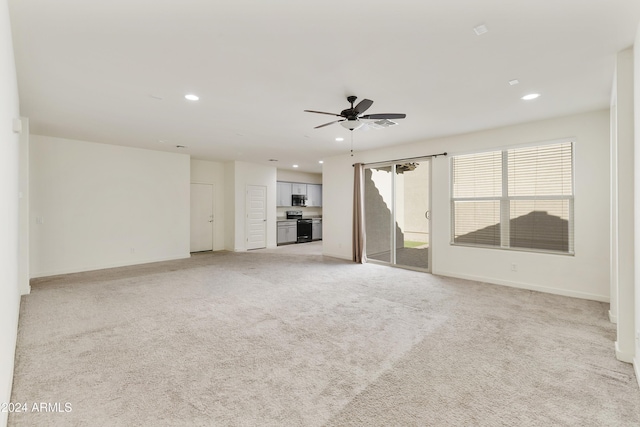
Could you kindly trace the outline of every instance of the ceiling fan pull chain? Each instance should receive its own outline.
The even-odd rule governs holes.
[[[353,131],[350,132],[351,138],[351,147],[350,154],[352,158],[353,156]]]

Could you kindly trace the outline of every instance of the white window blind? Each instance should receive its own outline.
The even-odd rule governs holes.
[[[452,157],[452,243],[457,244],[477,245],[568,253],[573,253],[573,142],[561,143]]]

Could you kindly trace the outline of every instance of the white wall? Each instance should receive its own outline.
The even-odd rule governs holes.
[[[235,250],[236,241],[235,226],[236,228],[235,202],[236,198],[235,177],[236,166],[235,162],[228,162],[224,164],[225,189],[224,194],[225,229],[225,249],[231,251]]]
[[[322,184],[322,174],[316,173],[309,173],[297,171],[278,169],[277,172],[277,181],[297,182],[304,183],[318,184]]]
[[[214,221],[213,238],[213,250],[220,250],[225,249],[225,164],[218,162],[191,159],[191,183],[212,184],[214,197],[213,204]]]
[[[432,164],[432,272],[436,274],[458,277],[608,302],[609,293],[609,110],[595,112],[536,122],[377,150],[356,153],[353,158],[347,155],[326,159],[323,168],[323,245],[325,255],[351,259],[352,186],[344,183],[353,182],[353,162],[367,163],[447,152],[451,155],[467,152],[569,138],[575,140],[575,256],[557,255],[495,249],[474,248],[450,245],[450,199],[449,190],[450,162],[448,157],[434,158]],[[517,264],[517,272],[511,272],[511,263]]]
[[[20,299],[18,283],[18,231],[19,227],[18,214],[19,135],[13,132],[13,120],[19,117],[18,91],[7,0],[0,0],[0,95],[0,156],[0,228],[0,289],[0,402],[10,402]],[[0,426],[5,426],[7,422],[7,412],[0,412]]]
[[[29,212],[30,208],[29,203],[29,141],[30,137],[29,132],[29,120],[26,118],[21,118],[22,128],[20,135],[19,162],[19,177],[18,181],[19,201],[19,251],[18,278],[19,288],[22,295],[30,294],[29,240]]]
[[[31,276],[36,277],[189,257],[190,185],[190,160],[188,155],[162,152],[42,136],[32,135],[30,140],[31,222],[30,251]]]
[[[234,240],[233,251],[246,251],[246,190],[248,185],[262,185],[266,187],[267,193],[267,222],[266,226],[267,234],[267,247],[271,248],[276,247],[277,243],[276,212],[276,188],[277,172],[275,167],[266,166],[244,162],[234,162],[233,171],[234,180],[233,185],[235,197],[234,200],[235,218],[233,226],[234,234]]]
[[[609,319],[612,323],[617,323],[618,315],[618,272],[619,268],[618,257],[618,248],[619,244],[618,237],[618,174],[619,176],[618,159],[617,126],[617,80],[614,73],[612,89],[612,96],[610,108],[610,203],[610,277],[609,281],[610,285],[610,296]]]
[[[634,204],[640,202],[640,198],[634,198],[634,149],[633,76],[633,49],[630,48],[618,53],[616,59],[616,68],[613,89],[611,116],[612,151],[617,154],[615,171],[612,175],[611,193],[615,203],[613,211],[616,228],[612,230],[612,265],[615,270],[611,275],[615,282],[611,284],[615,289],[615,314],[617,326],[616,355],[619,360],[632,362],[635,351],[634,336],[635,323],[634,314],[634,290],[635,284],[634,261]]]
[[[634,123],[635,145],[635,163],[636,161],[635,175],[636,193],[635,197],[636,203],[640,204],[640,167],[636,166],[640,164],[640,25],[639,23],[634,45],[634,69],[633,73],[634,87]],[[635,231],[636,235],[635,244],[636,249],[635,268],[636,273],[635,278],[635,303],[634,307],[635,323],[635,354],[634,363],[637,380],[640,386],[640,208],[636,208],[636,226]]]

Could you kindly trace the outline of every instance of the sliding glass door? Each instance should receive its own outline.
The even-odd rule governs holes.
[[[392,255],[393,255],[391,240],[393,233],[392,227],[393,219],[393,191],[392,166],[383,166],[375,168],[365,168],[364,180],[365,182],[364,197],[365,201],[364,206],[365,222],[366,244],[366,253],[368,259],[380,261],[389,263],[393,263]]]
[[[430,270],[429,236],[430,232],[430,159],[417,161],[370,165],[365,168],[365,211],[366,253],[369,260],[428,271]]]

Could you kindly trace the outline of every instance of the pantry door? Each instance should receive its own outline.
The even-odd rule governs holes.
[[[247,238],[246,245],[247,250],[265,248],[266,244],[266,186],[254,185],[248,185],[246,194],[247,224],[246,228],[247,232]]]
[[[190,252],[194,252],[209,251],[213,250],[213,226],[214,222],[213,205],[213,185],[192,183],[190,195],[191,199],[190,206],[191,206],[190,233]]]

